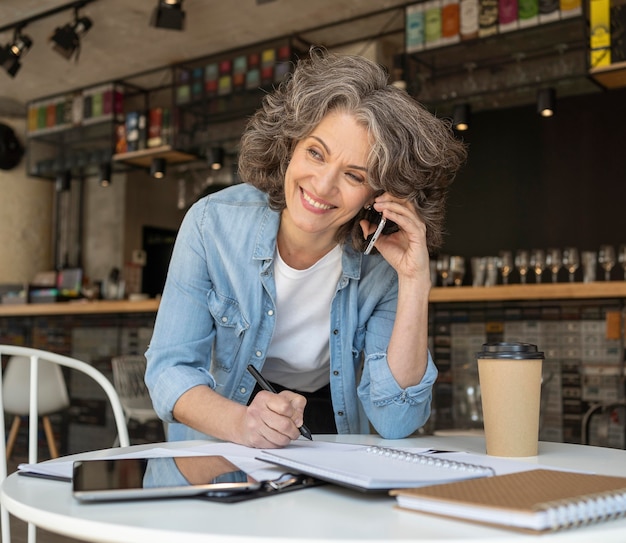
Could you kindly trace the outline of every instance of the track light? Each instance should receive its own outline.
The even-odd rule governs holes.
[[[111,163],[101,163],[99,170],[99,182],[100,186],[104,187],[108,187],[111,183],[112,172]]]
[[[65,192],[70,190],[71,186],[71,182],[72,178],[70,170],[65,170],[58,173],[56,179],[55,184],[55,188],[57,192]]]
[[[92,21],[87,17],[78,17],[78,8],[75,9],[75,19],[73,23],[69,23],[61,27],[57,27],[50,39],[54,50],[60,54],[65,58],[69,60],[76,52],[76,61],[80,50],[80,39],[93,25]]]
[[[537,113],[543,117],[549,117],[553,116],[555,112],[556,100],[556,94],[554,88],[546,88],[538,90],[537,101]]]
[[[469,126],[471,110],[470,106],[467,102],[463,104],[458,104],[454,107],[453,114],[453,126],[456,130],[461,131],[465,131],[469,129]]]
[[[21,34],[21,29],[17,28],[14,33],[13,41],[0,50],[0,64],[7,72],[11,77],[15,77],[21,66],[20,60],[27,51],[31,48],[33,43],[31,38],[29,36]]]
[[[150,175],[156,179],[161,179],[165,176],[166,170],[166,160],[163,158],[154,158],[152,161],[150,171]]]
[[[207,162],[212,170],[218,170],[222,168],[224,163],[224,149],[220,147],[210,148],[207,154]]]
[[[154,9],[150,23],[153,27],[177,30],[181,30],[184,28],[185,18],[185,13],[182,9],[182,0],[158,0],[156,9]]]

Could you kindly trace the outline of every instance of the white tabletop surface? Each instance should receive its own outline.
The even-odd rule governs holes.
[[[85,541],[114,543],[172,543],[221,542],[225,543],[302,541],[307,543],[322,542],[391,542],[396,541],[453,542],[481,542],[489,543],[531,541],[544,543],[597,541],[603,543],[626,541],[626,519],[540,536],[529,535],[439,518],[397,509],[393,498],[377,495],[366,495],[331,485],[327,485],[265,498],[232,504],[217,503],[194,499],[161,500],[94,504],[82,504],[73,499],[69,483],[11,474],[2,484],[1,501],[13,515],[49,530]],[[537,457],[526,458],[525,462],[565,468],[591,470],[601,474],[626,476],[626,451],[604,448],[542,442]],[[315,439],[397,447],[429,447],[448,450],[463,450],[474,453],[484,453],[483,437],[445,436],[427,436],[402,440],[383,440],[375,436],[315,436]],[[120,448],[78,455],[74,458],[93,458],[119,453]],[[189,446],[189,442],[167,444],[173,448]]]

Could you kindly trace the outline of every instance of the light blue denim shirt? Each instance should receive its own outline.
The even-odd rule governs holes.
[[[177,237],[150,345],[146,353],[148,364],[146,379],[156,410],[162,419],[169,422],[168,440],[200,439],[204,435],[173,420],[172,411],[174,404],[184,392],[198,385],[207,385],[226,397],[245,405],[256,383],[245,367],[250,363],[261,371],[275,326],[276,300],[273,264],[280,214],[269,209],[266,195],[250,185],[240,184],[210,195],[195,203],[186,215]],[[388,367],[386,354],[395,318],[398,290],[397,274],[380,255],[363,255],[345,245],[342,258],[342,272],[330,310],[330,387],[338,433],[369,433],[371,425],[384,438],[403,438],[418,429],[430,415],[431,389],[438,373],[429,353],[427,370],[420,384],[403,389],[397,384]]]

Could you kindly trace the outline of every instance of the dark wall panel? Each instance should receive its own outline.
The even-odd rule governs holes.
[[[544,248],[573,245],[582,250],[596,250],[601,243],[626,244],[626,89],[559,100],[556,117],[541,119],[531,106],[506,110],[484,112],[474,115],[470,130],[464,138],[469,148],[468,162],[452,186],[449,200],[446,239],[442,252],[469,257],[497,254],[500,249]]]

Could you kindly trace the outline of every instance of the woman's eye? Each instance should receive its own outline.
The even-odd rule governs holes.
[[[308,150],[309,155],[318,160],[322,159],[322,155],[316,149],[312,148],[308,148],[307,152]]]
[[[347,177],[351,179],[353,182],[361,184],[365,182],[365,178],[361,175],[350,172],[347,172]]]

